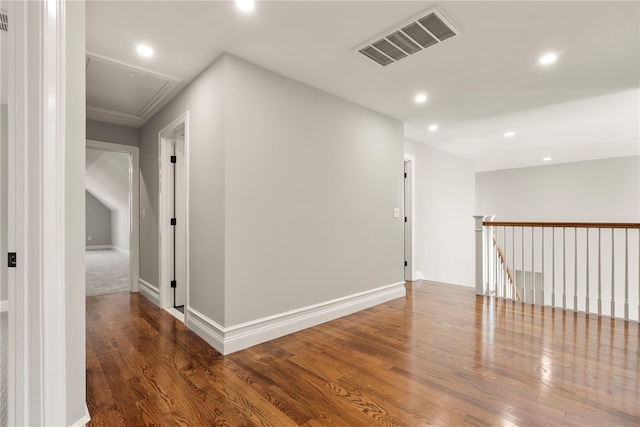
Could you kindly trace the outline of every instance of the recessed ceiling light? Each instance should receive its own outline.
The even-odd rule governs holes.
[[[547,157],[543,158],[543,161],[547,162],[548,161],[552,160],[552,158],[550,157]]]
[[[506,137],[513,137],[515,134],[516,133],[512,131],[508,131],[503,134],[505,138]]]
[[[154,52],[152,48],[146,45],[138,45],[136,49],[137,53],[141,56],[146,57],[144,58],[149,58],[153,56]]]
[[[433,132],[437,130],[438,128],[438,126],[434,124],[432,125],[430,125],[428,129],[429,129],[429,131]]]
[[[427,95],[423,93],[422,93],[415,95],[415,102],[419,104],[425,103],[427,99]]]
[[[557,61],[557,54],[550,52],[551,53],[547,53],[540,57],[539,62],[540,64],[545,65],[549,65]]]
[[[244,12],[251,12],[254,8],[256,3],[252,0],[236,0],[236,7],[240,10]]]

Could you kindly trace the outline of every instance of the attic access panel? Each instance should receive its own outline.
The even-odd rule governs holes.
[[[178,85],[179,80],[144,70],[94,55],[87,55],[86,72],[86,99],[87,109],[115,115],[138,119],[142,119],[169,94]]]
[[[434,7],[410,20],[358,47],[355,51],[381,66],[385,67],[389,65],[455,37],[463,33],[438,9]]]

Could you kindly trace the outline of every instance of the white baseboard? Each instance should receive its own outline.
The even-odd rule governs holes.
[[[226,355],[270,340],[333,320],[397,298],[404,297],[406,293],[404,281],[390,285],[286,312],[274,315],[229,327],[224,327],[192,308],[188,307],[187,326],[221,353]]]
[[[423,271],[416,271],[414,275],[414,280],[425,280],[425,278],[422,272]]]
[[[168,312],[177,319],[184,323],[185,322],[185,318],[184,314],[175,308],[173,307],[169,307],[165,309]]]
[[[8,311],[8,300],[4,300],[0,301],[0,312],[4,312]]]
[[[225,354],[224,341],[225,328],[220,325],[216,322],[194,309],[190,307],[186,307],[189,314],[186,320],[186,326],[202,338],[219,352]]]
[[[112,249],[112,245],[93,245],[89,246],[85,246],[87,251],[92,250],[99,250]]]
[[[86,426],[87,423],[91,420],[88,408],[85,403],[85,414],[79,420],[72,424],[71,423],[71,427],[77,427]]]
[[[159,306],[159,288],[152,285],[139,277],[138,283],[139,281],[139,292],[156,305]]]
[[[129,256],[129,251],[125,249],[120,248],[115,246],[112,246],[111,249],[118,252],[123,254]]]

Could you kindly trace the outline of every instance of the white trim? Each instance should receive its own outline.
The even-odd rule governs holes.
[[[88,408],[85,403],[85,412],[83,416],[78,420],[75,423],[71,424],[71,427],[77,427],[86,426],[86,424],[90,422],[91,419],[90,414]]]
[[[110,250],[113,248],[112,245],[93,245],[91,246],[86,246],[86,248],[84,248],[88,251],[95,250]]]
[[[8,300],[4,300],[0,301],[0,312],[7,312],[8,310]]]
[[[129,235],[129,250],[125,253],[130,256],[130,274],[131,292],[138,292],[139,266],[139,236],[140,220],[139,209],[140,201],[139,192],[140,184],[139,147],[121,144],[92,140],[86,140],[86,148],[98,149],[104,151],[124,153],[129,155],[131,161],[129,185],[130,226]],[[111,249],[124,253],[120,248],[113,247],[109,245]]]
[[[404,297],[406,293],[404,282],[399,282],[393,284],[308,306],[228,327],[224,327],[191,307],[187,308],[189,314],[186,325],[221,353],[225,355],[295,332],[357,312],[394,299]]]
[[[65,1],[45,0],[37,2],[8,2],[9,13],[14,22],[9,33],[9,91],[9,154],[10,158],[9,181],[9,246],[18,253],[18,266],[9,273],[9,299],[11,308],[9,312],[8,397],[8,425],[66,425],[67,396],[66,335],[66,303],[65,160],[68,143],[66,139],[66,66]]]
[[[419,280],[426,280],[425,276],[423,275],[422,271],[417,271],[415,272],[414,281]]]
[[[167,81],[164,85],[142,109],[134,115],[118,111],[101,108],[89,105],[86,108],[97,112],[129,118],[141,121],[146,119],[150,112],[163,103],[166,99],[183,80],[155,72],[142,68],[136,67],[132,65],[90,52],[87,52],[87,65],[92,60],[118,66],[118,67],[137,74],[143,74],[157,79]]]
[[[159,216],[158,220],[159,226],[159,277],[160,283],[159,304],[160,308],[167,308],[171,306],[169,263],[169,246],[167,237],[171,231],[168,199],[162,190],[169,187],[169,175],[163,172],[170,167],[167,143],[167,138],[179,125],[184,124],[184,162],[185,184],[185,232],[186,236],[185,253],[186,260],[185,307],[189,307],[189,146],[190,130],[189,111],[187,110],[164,127],[158,132],[159,174]],[[188,310],[185,310],[185,320],[189,317]]]
[[[407,267],[405,271],[405,280],[413,281],[417,280],[417,272],[415,272],[415,200],[415,168],[416,164],[414,155],[404,153],[404,162],[409,162],[409,172],[407,178],[403,183],[404,189],[408,185],[410,189],[410,197],[408,200],[410,206],[410,210],[408,215],[404,212],[408,219],[406,227],[409,227],[410,237],[409,247],[407,247],[406,236],[406,230],[405,233],[405,251],[410,252],[407,261]],[[405,201],[402,206],[406,208],[407,201]]]
[[[176,309],[172,307],[171,307],[164,309],[168,312],[174,317],[184,323],[184,313],[183,313]]]
[[[156,305],[159,306],[160,304],[159,295],[159,291],[158,287],[152,285],[141,278],[139,278],[139,284],[138,288],[140,293]]]
[[[112,246],[111,249],[122,254],[129,256],[130,254],[131,253],[127,250],[122,248],[120,248],[116,246]]]
[[[67,404],[66,325],[66,222],[65,215],[66,193],[65,160],[67,148],[66,133],[66,40],[65,25],[66,3],[53,0],[46,0],[44,5],[43,62],[43,71],[42,80],[44,84],[41,102],[43,113],[43,123],[41,192],[40,196],[42,203],[41,214],[42,228],[40,252],[42,277],[41,281],[43,302],[42,306],[43,318],[43,363],[42,391],[44,396],[43,415],[45,425],[62,425],[67,423],[66,408]]]

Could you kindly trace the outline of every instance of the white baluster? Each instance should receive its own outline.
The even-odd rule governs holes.
[[[614,241],[615,229],[611,227],[611,286],[611,318],[615,317],[615,252]]]
[[[516,253],[515,246],[515,226],[511,226],[512,236],[512,256],[513,276],[513,280],[514,280],[513,284],[514,292],[513,290],[514,296],[514,300],[517,296],[517,281],[515,271],[515,251]]]
[[[524,226],[521,227],[522,252],[521,257],[522,255],[522,270],[523,290],[522,294],[523,302],[526,302],[526,281],[525,268],[524,259],[525,249],[524,238],[525,240],[524,231]]]
[[[602,293],[601,284],[602,286],[601,269],[601,228],[598,228],[598,315],[601,316],[602,314]]]
[[[563,294],[562,298],[563,302],[563,309],[566,310],[566,229],[567,228],[563,227],[563,279]]]
[[[535,227],[531,226],[532,246],[532,255],[531,260],[532,258],[531,275],[532,279],[531,296],[531,303],[535,305],[535,237],[534,233],[535,231]]]
[[[629,319],[629,305],[628,276],[628,229],[625,229],[625,301],[624,305],[625,319],[627,322]]]
[[[555,276],[556,278],[555,271],[555,227],[553,227],[552,230],[552,307],[556,307],[556,295]]]
[[[545,249],[545,227],[542,227],[541,235],[542,247],[542,280],[540,297],[541,301],[541,305],[544,306],[545,304]]]
[[[577,265],[578,265],[577,242],[578,237],[577,232],[577,228],[574,227],[574,295],[573,310],[576,311],[578,310],[578,280],[577,275],[578,269]]]
[[[589,239],[590,229],[586,227],[586,298],[585,302],[586,306],[586,312],[589,313],[590,311],[589,287],[589,271],[590,267],[589,258]]]
[[[507,270],[507,265],[506,230],[506,226],[502,226],[503,234],[503,255],[504,259],[502,261],[503,285],[503,289],[504,297],[507,298],[508,296],[507,289],[507,285],[509,281]]]

